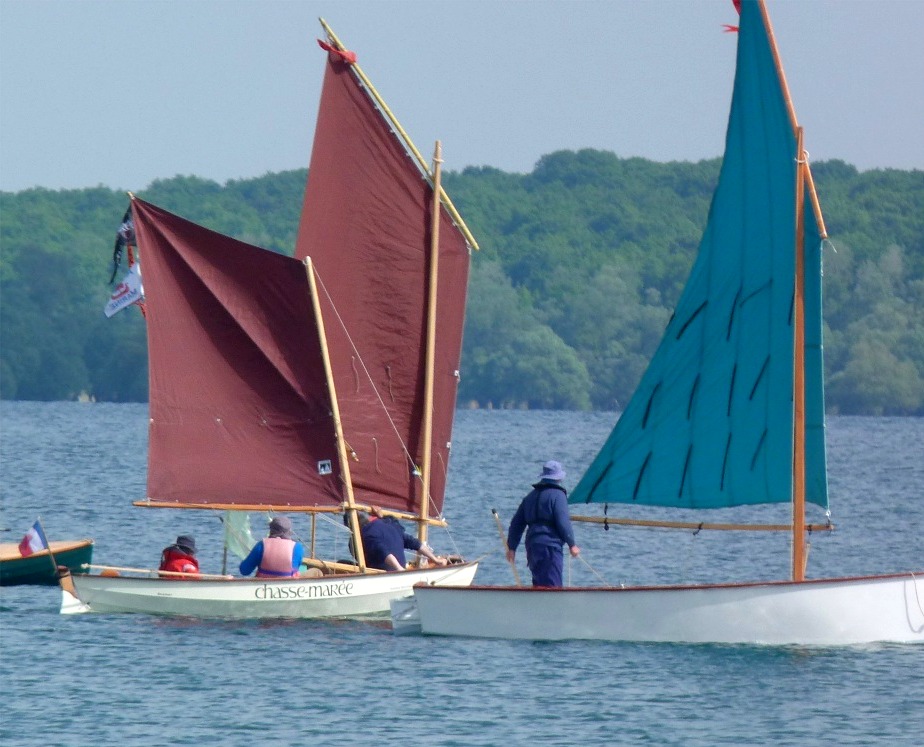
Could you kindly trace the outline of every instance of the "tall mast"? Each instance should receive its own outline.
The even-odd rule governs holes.
[[[790,123],[795,134],[799,127],[794,107],[790,93],[767,9],[764,0],[759,0],[759,6],[781,88],[786,105]],[[806,161],[802,174],[807,183],[817,225],[821,238],[827,238],[826,229],[810,167]],[[803,160],[801,148],[799,154],[799,160]]]
[[[346,496],[347,510],[353,542],[353,553],[359,566],[360,572],[365,572],[366,568],[358,518],[345,442],[334,380],[324,326],[311,257],[306,257],[304,261],[311,291],[311,297],[319,336],[323,362],[330,396],[332,413],[336,432],[337,446]]]
[[[764,0],[759,0],[759,6],[789,118],[796,139],[795,228],[795,266],[793,320],[794,369],[793,390],[792,552],[792,580],[799,581],[804,580],[806,563],[805,546],[805,497],[806,491],[805,436],[805,331],[804,298],[805,280],[804,255],[805,225],[804,216],[805,187],[808,187],[819,232],[822,238],[827,236],[818,200],[803,144],[803,131],[798,123],[769,16]]]
[[[793,387],[793,460],[792,493],[793,530],[792,543],[792,580],[801,582],[805,577],[805,500],[806,478],[805,451],[805,324],[804,301],[805,272],[804,265],[804,214],[805,154],[803,148],[803,131],[800,126],[797,130],[795,202],[795,277],[793,319],[794,370]]]
[[[431,219],[430,262],[427,316],[427,329],[425,353],[425,391],[423,421],[422,492],[418,528],[418,537],[421,542],[426,542],[429,515],[430,483],[432,463],[432,423],[436,329],[437,293],[439,246],[439,228],[441,213],[440,193],[441,169],[441,142],[436,140],[433,159],[433,195]]]

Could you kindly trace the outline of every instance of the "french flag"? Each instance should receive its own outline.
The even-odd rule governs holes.
[[[42,528],[40,521],[37,520],[23,538],[18,547],[22,557],[26,557],[40,551],[48,548],[48,543]]]

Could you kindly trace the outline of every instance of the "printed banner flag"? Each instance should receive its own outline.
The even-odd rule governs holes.
[[[112,316],[128,306],[143,300],[143,287],[141,277],[140,263],[136,262],[122,281],[117,285],[103,311],[108,319]]]
[[[40,521],[37,520],[23,538],[19,545],[19,551],[22,557],[26,557],[33,554],[48,548],[48,543],[41,526]]]
[[[135,245],[136,240],[131,210],[131,206],[129,206],[124,215],[116,236],[113,253],[113,263],[112,274],[109,283],[113,283],[120,265],[123,251],[127,246],[129,249],[129,257],[131,260],[131,246]]]

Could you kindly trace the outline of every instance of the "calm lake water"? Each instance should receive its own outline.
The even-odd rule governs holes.
[[[0,742],[4,745],[249,745],[270,740],[303,745],[635,745],[919,745],[924,743],[924,647],[899,645],[833,649],[577,642],[547,643],[394,637],[387,623],[231,622],[116,615],[59,616],[56,588],[15,587],[0,589]],[[134,508],[130,502],[144,496],[147,416],[144,405],[1,402],[0,407],[0,524],[3,541],[18,540],[39,514],[50,539],[96,538],[95,562],[150,567],[178,533],[195,533],[204,571],[221,569],[221,526],[213,513]],[[834,534],[814,537],[809,560],[810,577],[924,569],[924,419],[830,418],[829,467]],[[615,422],[615,415],[554,412],[464,411],[457,415],[446,511],[453,535],[435,532],[430,539],[437,549],[484,557],[477,581],[490,584],[511,582],[491,508],[506,522],[546,458],[563,460],[572,486]],[[576,529],[588,566],[576,562],[570,569],[573,584],[769,579],[788,576],[789,549],[787,537],[614,528],[580,524]],[[330,547],[321,553],[345,553],[345,538],[331,527]],[[786,521],[785,511],[761,509],[760,521]],[[722,520],[744,520],[736,511],[722,513]],[[307,520],[296,517],[296,527],[307,535]]]

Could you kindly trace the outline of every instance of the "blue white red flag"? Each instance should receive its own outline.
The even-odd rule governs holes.
[[[48,548],[48,543],[43,531],[40,521],[37,520],[24,536],[18,547],[22,557],[26,557],[33,554]]]

